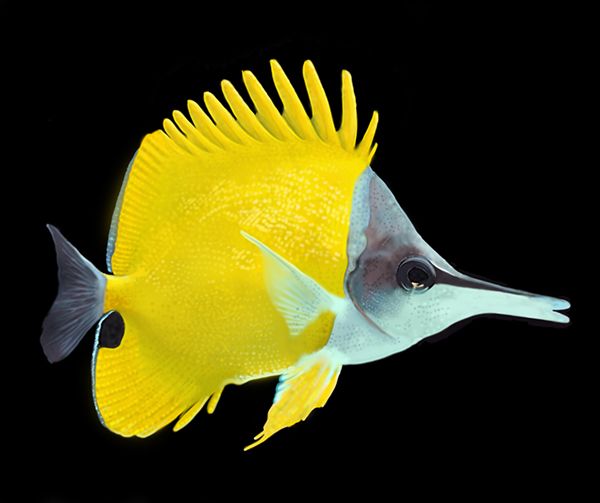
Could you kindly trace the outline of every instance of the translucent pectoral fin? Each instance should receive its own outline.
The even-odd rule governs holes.
[[[264,260],[264,265],[266,286],[272,301],[285,320],[292,336],[298,335],[323,312],[328,310],[337,314],[343,305],[343,299],[339,298],[328,292],[312,278],[308,276],[256,238],[241,230],[241,235],[259,248]]]
[[[329,350],[322,350],[316,353],[301,358],[297,364],[281,375],[275,397],[262,432],[254,438],[255,442],[243,449],[248,450],[260,444],[282,429],[293,425],[298,422],[306,419],[313,409],[324,406],[336,385],[342,364]]]

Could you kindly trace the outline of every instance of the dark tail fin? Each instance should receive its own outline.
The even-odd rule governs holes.
[[[53,225],[48,225],[56,249],[58,269],[58,294],[44,322],[40,341],[46,356],[50,362],[55,362],[63,359],[71,353],[86,333],[102,317],[106,278],[66,240],[62,234]]]

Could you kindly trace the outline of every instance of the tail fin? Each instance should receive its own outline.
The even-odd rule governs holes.
[[[40,341],[46,356],[50,362],[55,362],[63,359],[69,355],[81,340],[86,333],[102,316],[106,278],[85,258],[78,251],[53,225],[47,225],[56,248],[59,283],[57,296],[44,322]]]

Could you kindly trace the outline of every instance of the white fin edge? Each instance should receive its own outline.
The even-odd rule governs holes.
[[[337,296],[327,291],[318,283],[271,249],[259,240],[244,231],[239,231],[243,237],[258,247],[262,254],[264,261],[265,279],[268,292],[274,304],[285,320],[292,336],[297,336],[313,321],[323,312],[330,311],[337,315],[343,311],[347,300]]]

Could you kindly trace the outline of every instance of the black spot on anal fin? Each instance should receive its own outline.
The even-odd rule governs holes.
[[[106,348],[117,348],[121,343],[125,329],[125,324],[123,318],[117,311],[113,311],[102,321],[100,329],[99,340],[99,346]]]

